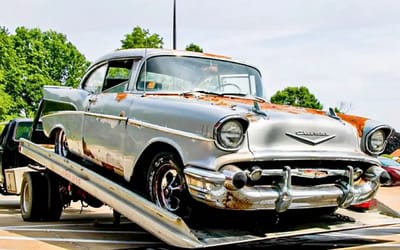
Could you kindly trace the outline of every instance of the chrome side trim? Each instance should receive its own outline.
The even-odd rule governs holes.
[[[80,111],[61,111],[53,113],[43,116],[43,118],[61,115],[66,114],[76,114],[80,113],[86,116],[90,116],[95,117],[120,121],[127,121],[128,125],[136,127],[143,127],[159,131],[170,134],[181,136],[200,141],[210,142],[214,142],[214,139],[204,137],[193,133],[181,131],[179,130],[161,126],[160,125],[152,124],[147,122],[136,120],[130,118],[117,116],[108,115],[95,113]]]

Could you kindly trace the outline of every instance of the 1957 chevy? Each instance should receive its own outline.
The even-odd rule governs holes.
[[[388,180],[388,175],[380,166],[376,156],[384,151],[386,140],[392,132],[391,127],[370,119],[344,114],[337,114],[332,109],[325,111],[271,104],[266,99],[260,71],[254,67],[223,56],[194,52],[158,49],[132,49],[113,52],[101,58],[91,65],[77,88],[46,86],[44,90],[44,109],[41,117],[45,134],[54,139],[56,152],[66,157],[84,159],[95,164],[99,170],[107,169],[115,175],[121,177],[134,189],[158,205],[174,213],[183,214],[192,204],[201,204],[225,210],[267,210],[281,212],[294,209],[324,208],[333,211],[340,207],[345,207],[372,199],[381,184]]]

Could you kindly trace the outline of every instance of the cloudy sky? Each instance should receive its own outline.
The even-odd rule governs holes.
[[[183,49],[190,43],[198,44],[206,52],[226,55],[258,67],[262,72],[268,97],[288,86],[306,86],[324,106],[324,109],[343,106],[347,113],[368,117],[389,124],[400,132],[400,1],[392,0],[367,1],[363,0],[290,0],[283,1],[261,0],[176,0],[177,49]],[[5,0],[1,4],[0,26],[6,26],[12,34],[16,27],[39,28],[43,31],[50,29],[62,33],[91,61],[119,47],[125,34],[130,33],[135,26],[139,26],[159,35],[163,38],[165,48],[172,48],[172,18],[173,0],[34,0]]]

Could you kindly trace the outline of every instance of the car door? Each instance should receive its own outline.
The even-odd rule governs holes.
[[[126,114],[131,104],[131,99],[125,98],[127,94],[125,90],[129,80],[133,60],[122,60],[110,61],[98,68],[97,82],[90,82],[95,80],[89,78],[85,87],[89,89],[92,88],[93,93],[89,97],[85,114],[83,129],[83,150],[85,155],[95,160],[97,163],[122,175],[123,171],[123,147],[127,122]]]

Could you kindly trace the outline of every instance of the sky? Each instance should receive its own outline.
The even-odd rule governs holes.
[[[305,86],[318,99],[325,109],[332,107],[339,107],[347,113],[370,118],[388,124],[400,132],[400,1],[392,0],[367,1],[363,0],[284,0],[280,1],[264,0],[176,0],[176,47],[183,50],[190,43],[197,44],[206,52],[229,56],[240,61],[254,65],[261,70],[268,98],[283,88]],[[163,38],[164,48],[173,48],[173,0],[2,0],[1,5],[0,26],[5,26],[13,34],[16,27],[39,28],[43,31],[53,30],[64,34],[88,60],[92,61],[120,47],[125,34],[131,33],[134,27],[139,26]]]

